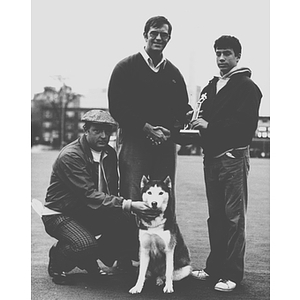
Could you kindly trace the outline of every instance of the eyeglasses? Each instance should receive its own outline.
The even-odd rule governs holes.
[[[152,38],[157,38],[158,35],[160,35],[161,39],[165,40],[169,39],[169,34],[165,32],[151,31],[150,30],[149,35]]]

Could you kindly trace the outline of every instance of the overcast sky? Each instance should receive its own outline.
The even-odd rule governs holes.
[[[97,107],[97,100],[93,96],[98,95],[100,90],[107,87],[112,70],[118,61],[125,57],[141,50],[144,45],[143,30],[145,22],[151,17],[157,15],[163,15],[168,18],[173,27],[172,38],[165,50],[165,56],[178,67],[183,75],[188,86],[198,85],[203,88],[207,83],[218,71],[216,66],[213,45],[214,41],[223,34],[228,34],[236,36],[242,44],[242,58],[239,65],[249,67],[252,71],[252,78],[260,87],[264,96],[261,104],[260,115],[270,115],[270,65],[269,61],[270,45],[270,36],[269,0],[225,0],[204,1],[196,0],[174,1],[145,1],[129,0],[125,1],[83,0],[32,0],[31,11],[31,44],[32,48],[31,75],[32,95],[43,91],[44,86],[53,86],[58,88],[61,84],[55,76],[60,75],[66,78],[65,83],[71,86],[74,92],[86,95],[85,103]]]

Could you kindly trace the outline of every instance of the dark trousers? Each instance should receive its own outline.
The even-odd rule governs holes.
[[[140,186],[141,180],[143,175],[148,176],[152,179],[164,180],[168,175],[171,178],[174,192],[175,186],[176,146],[171,140],[169,140],[161,145],[156,146],[152,146],[150,142],[144,136],[138,137],[124,136],[122,139],[122,143],[119,156],[120,174],[120,194],[126,199],[131,199],[134,201],[141,200]],[[173,199],[175,203],[175,198],[173,193]]]
[[[209,213],[208,226],[210,245],[210,253],[207,259],[206,266],[206,272],[216,279],[230,279],[238,284],[243,278],[244,271],[245,239],[245,218],[248,198],[247,191],[247,178],[249,170],[249,149],[245,150],[235,150],[234,154],[235,158],[224,155],[218,158],[204,158],[204,171]]]
[[[99,259],[108,266],[112,265],[114,261],[123,257],[132,257],[134,260],[138,255],[137,232],[136,224],[131,219],[120,210],[107,209],[103,208],[95,210],[86,207],[67,215],[59,215],[43,216],[42,218],[47,233],[58,240],[55,250],[55,258],[57,263],[60,267],[61,271],[70,271],[76,266],[89,272],[95,272],[98,265],[96,260]],[[101,234],[101,236],[98,240],[94,237]]]
[[[125,136],[127,137],[122,137],[122,143],[119,156],[120,176],[120,194],[126,199],[131,199],[134,201],[142,201],[140,184],[143,175],[148,176],[152,179],[163,180],[168,176],[170,176],[172,183],[171,196],[170,198],[172,202],[171,205],[172,211],[175,212],[175,179],[176,157],[176,146],[173,141],[169,140],[161,145],[156,146],[152,146],[150,142],[144,137],[137,138],[137,137]],[[189,251],[180,232],[176,219],[176,216],[174,212],[172,221],[178,239],[175,249],[175,268],[184,266],[190,263]]]

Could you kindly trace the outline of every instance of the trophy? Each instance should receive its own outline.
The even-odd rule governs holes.
[[[196,120],[199,116],[201,112],[201,107],[203,103],[207,98],[207,93],[203,93],[205,94],[202,94],[198,101],[197,100],[196,106],[193,112],[193,114],[191,120],[191,121]],[[190,128],[190,124],[188,124],[184,127],[185,128],[180,130],[180,134],[196,135],[200,135],[199,130],[195,130]]]

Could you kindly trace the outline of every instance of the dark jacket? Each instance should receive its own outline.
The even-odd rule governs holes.
[[[62,212],[67,214],[71,212],[87,205],[93,208],[103,207],[122,208],[123,198],[117,197],[118,193],[118,184],[117,159],[115,150],[109,146],[105,147],[106,156],[103,160],[104,174],[104,178],[106,182],[107,189],[106,193],[97,191],[98,185],[98,164],[94,162],[91,151],[84,135],[62,149],[54,163],[49,186],[46,194],[45,205],[52,210]]]
[[[111,76],[108,90],[109,106],[111,114],[118,122],[123,131],[124,135],[128,134],[138,136],[144,135],[142,130],[145,124],[148,123],[154,126],[162,126],[172,131],[177,121],[180,123],[186,123],[185,113],[192,109],[188,104],[189,101],[186,86],[184,80],[180,72],[171,62],[167,60],[165,65],[156,73],[151,70],[140,53],[138,53],[123,60],[117,64]]]
[[[250,78],[252,72],[248,69],[243,69],[243,71],[239,70],[232,74],[226,85],[216,94],[216,84],[219,79],[215,76],[203,90],[201,95],[206,94],[207,98],[203,103],[201,109],[203,109],[202,116],[208,123],[208,129],[201,129],[201,145],[205,155],[213,157],[221,154],[230,149],[244,147],[250,144],[256,129],[258,120],[259,110],[262,94],[260,90],[254,82]]]

